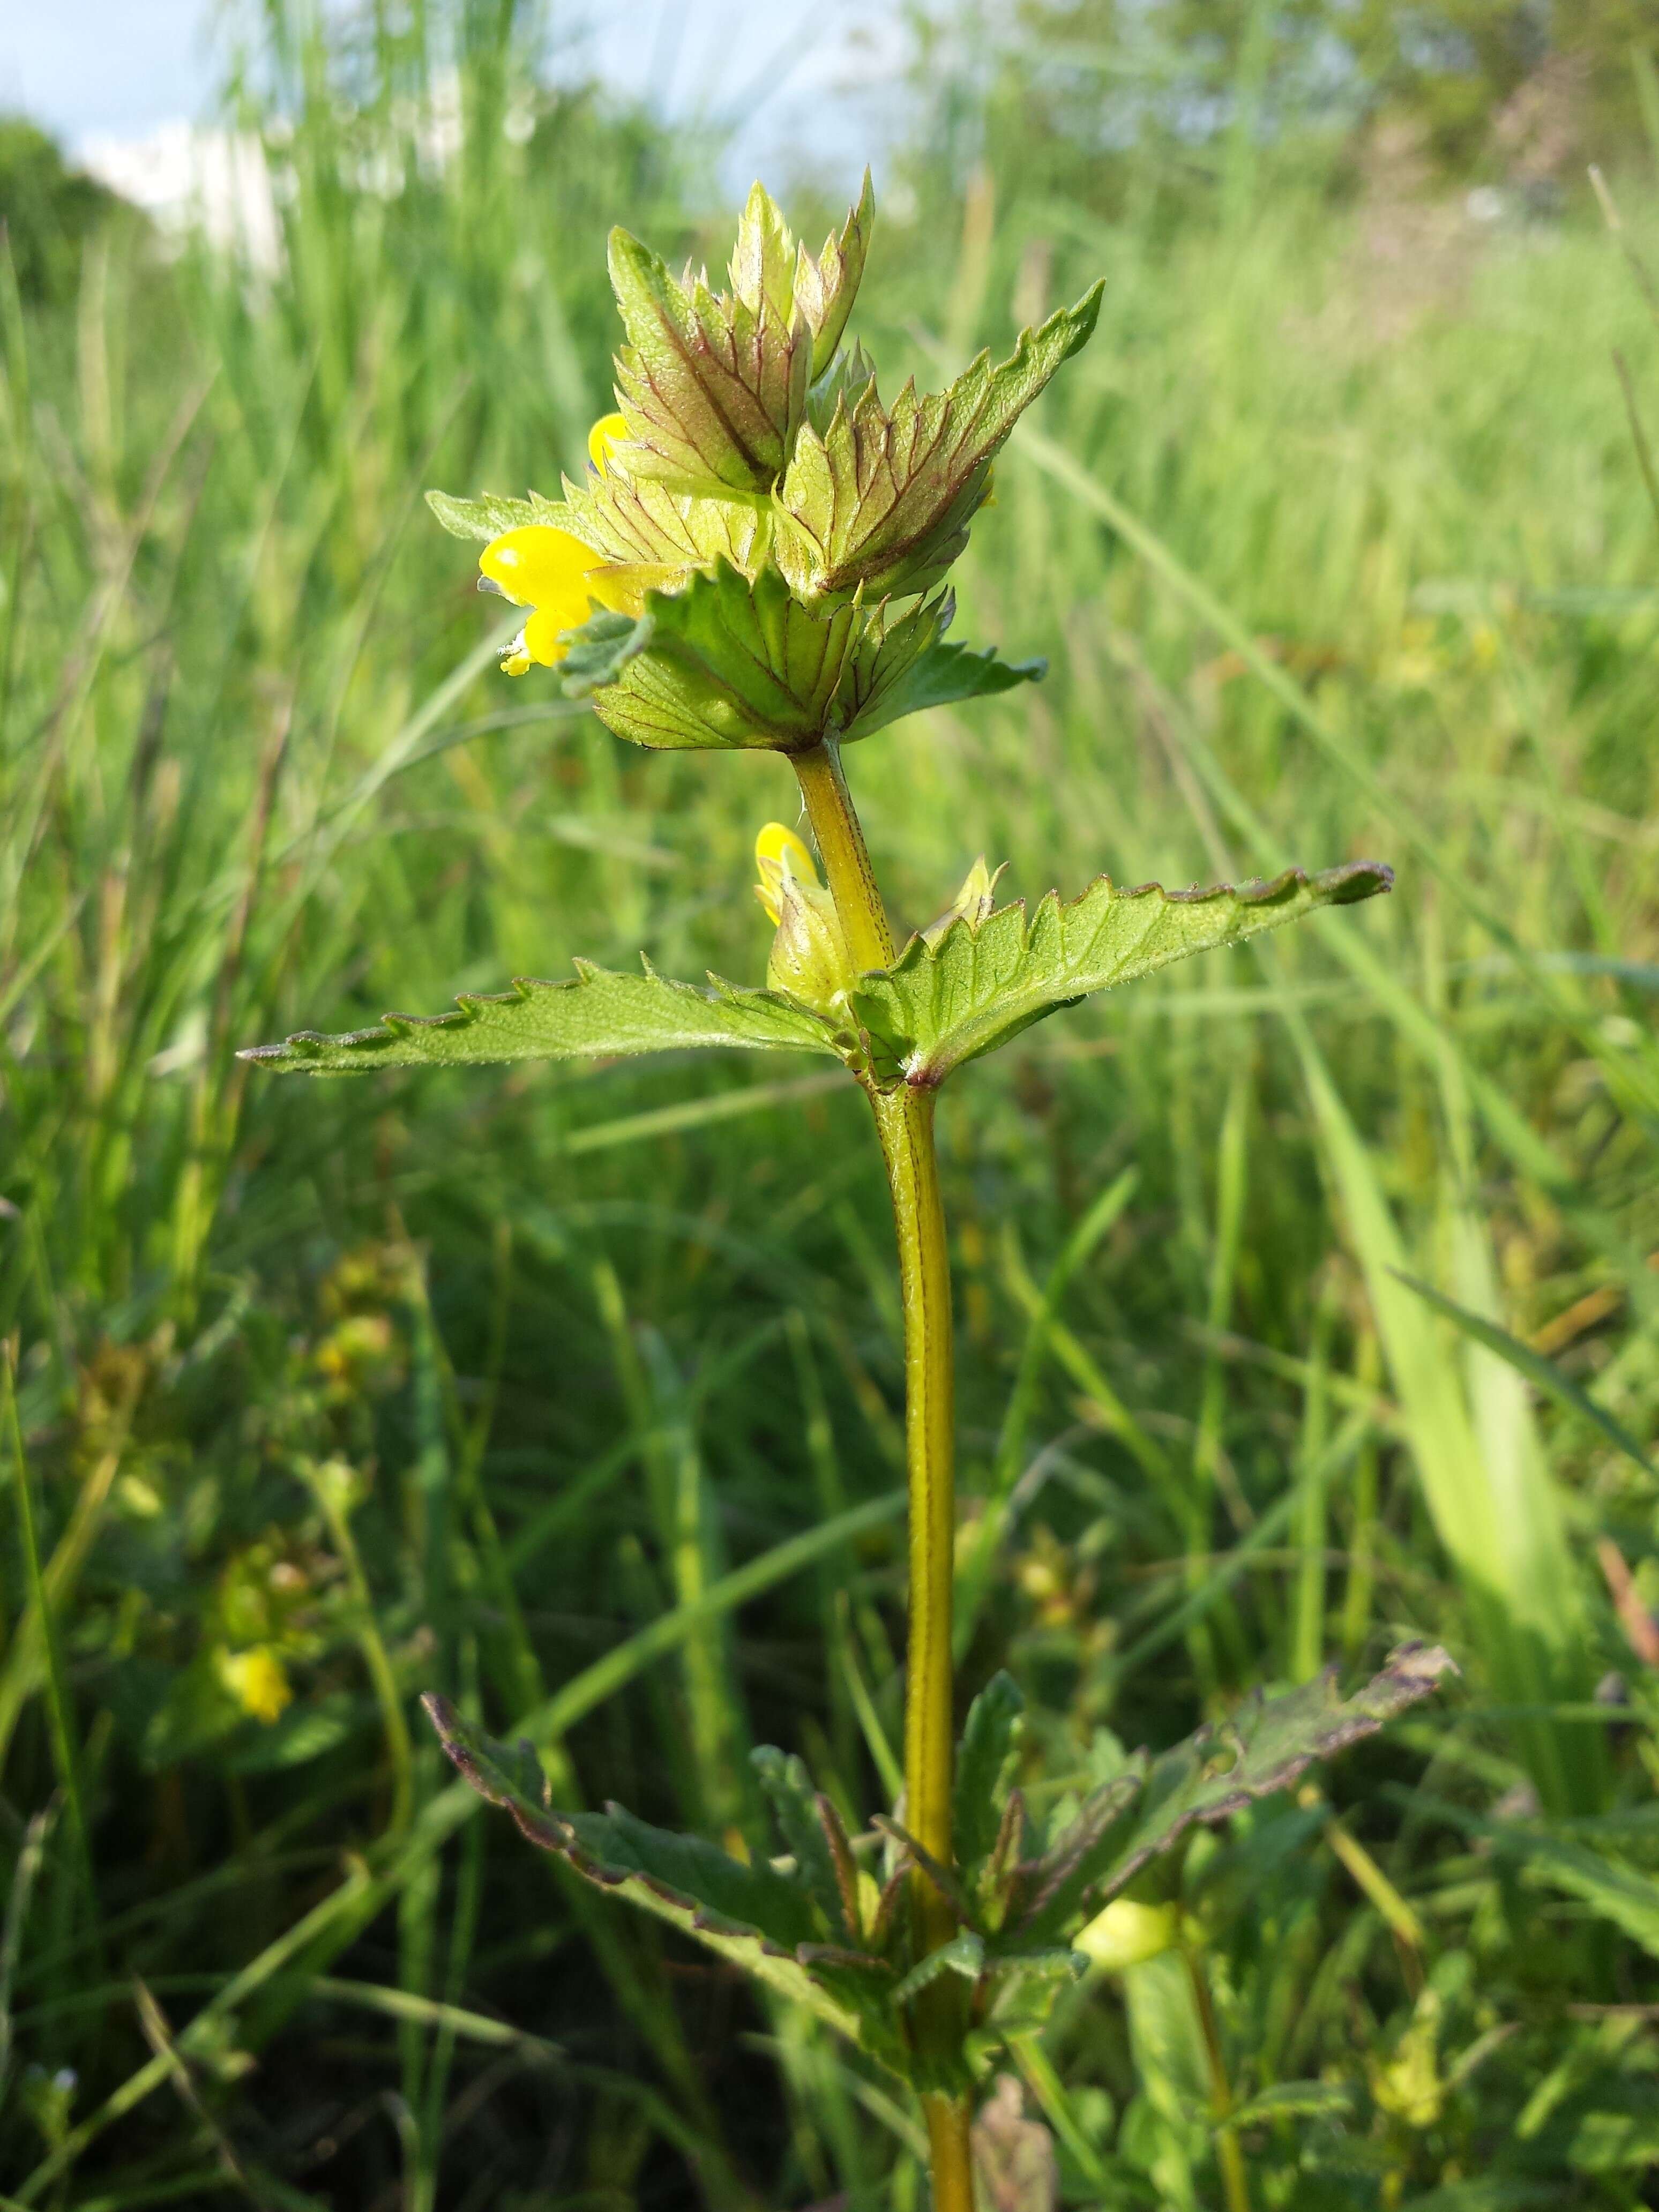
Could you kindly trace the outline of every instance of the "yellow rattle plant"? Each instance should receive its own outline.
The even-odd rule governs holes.
[[[811,1053],[837,1060],[868,1097],[890,1188],[902,1300],[909,1518],[904,1796],[852,1834],[794,1757],[755,1754],[785,1851],[747,1865],[701,1838],[667,1835],[616,1808],[603,1814],[556,1810],[534,1749],[485,1740],[436,1698],[428,1706],[457,1768],[531,1838],[611,1892],[663,1917],[832,2025],[917,2093],[927,2119],[936,2212],[972,2212],[970,2112],[1007,2042],[1040,2027],[1060,1988],[1088,1963],[1074,1942],[1153,1860],[1381,1723],[1435,1683],[1445,1655],[1407,1646],[1357,1697],[1341,1698],[1331,1677],[1240,1711],[1155,1758],[1142,1753],[1047,1833],[1014,1784],[1021,1700],[1005,1674],[974,1700],[958,1746],[953,1720],[952,1610],[956,1569],[951,1298],[933,1128],[940,1091],[961,1067],[1067,1005],[1182,958],[1389,889],[1390,871],[1369,862],[1197,892],[1116,887],[1103,875],[1073,897],[995,905],[994,876],[979,860],[939,923],[896,944],[842,769],[844,749],[926,708],[1009,691],[1043,672],[945,641],[954,608],[946,578],[988,493],[993,462],[1024,410],[1094,330],[1100,287],[1022,337],[1006,362],[981,356],[943,392],[883,402],[870,360],[845,337],[873,228],[868,179],[859,204],[814,259],[758,185],[743,213],[726,291],[614,232],[610,266],[626,339],[616,362],[618,411],[594,426],[587,474],[555,499],[429,499],[448,530],[482,541],[480,582],[527,611],[503,666],[518,678],[541,670],[622,738],[651,748],[776,750],[794,768],[811,843],[775,823],[757,840],[758,896],[776,932],[763,985],[692,984],[578,965],[573,981],[536,981],[343,1036],[304,1032],[247,1057],[303,1074],[714,1047]]]

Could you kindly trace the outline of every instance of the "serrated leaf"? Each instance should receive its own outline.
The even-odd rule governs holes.
[[[1000,1670],[974,1699],[969,1712],[957,1755],[954,1790],[953,1822],[957,1860],[969,1878],[996,1844],[1024,1712],[1024,1698],[1010,1674]]]
[[[1118,1778],[1108,1792],[1119,1792],[1126,1779],[1138,1784],[1121,1803],[1103,1791],[1037,1863],[1020,1870],[1023,1896],[1011,1927],[1027,1939],[1073,1928],[1080,1912],[1097,1911],[1152,1861],[1173,1848],[1192,1826],[1218,1821],[1291,1784],[1310,1765],[1375,1733],[1389,1721],[1431,1692],[1455,1665],[1441,1648],[1410,1643],[1395,1650],[1383,1670],[1350,1699],[1340,1697],[1334,1667],[1297,1690],[1269,1700],[1256,1692],[1227,1720],[1206,1725],[1134,1776]]]
[[[794,599],[777,569],[766,566],[751,580],[721,559],[711,571],[694,570],[682,590],[646,593],[645,611],[628,641],[599,617],[573,635],[572,657],[603,649],[612,656],[593,702],[595,712],[616,735],[658,749],[763,749],[794,751],[817,743],[829,720],[853,641],[864,617],[851,605],[817,614]]]
[[[856,1919],[849,1920],[842,1879],[818,1808],[817,1797],[802,1760],[769,1746],[761,1746],[750,1753],[750,1761],[770,1803],[786,1844],[796,1861],[799,1879],[819,1907],[830,1929],[841,1939],[856,1941],[859,1932]]]
[[[619,611],[602,610],[592,615],[586,623],[567,635],[566,650],[554,672],[558,688],[566,697],[574,700],[587,698],[598,688],[617,683],[629,663],[650,640],[652,624]]]
[[[834,1052],[830,1025],[777,994],[718,983],[708,992],[647,972],[635,977],[578,963],[575,979],[558,982],[519,978],[510,993],[459,999],[456,1012],[434,1017],[389,1014],[374,1028],[335,1036],[302,1030],[280,1044],[248,1048],[240,1057],[281,1072],[335,1076],[386,1067],[497,1063],[542,1059],[600,1057],[707,1047]]]
[[[474,500],[464,500],[434,489],[425,494],[428,505],[446,532],[465,540],[489,541],[509,530],[528,525],[561,522],[562,510],[558,504],[532,492],[524,500],[486,494]]]
[[[491,1802],[506,1807],[526,1839],[559,1856],[586,1879],[666,1920],[776,1990],[808,2008],[855,2041],[867,2041],[866,2012],[799,1956],[814,1946],[818,1933],[811,1901],[805,1891],[765,1865],[744,1865],[701,1838],[670,1834],[612,1805],[603,1814],[564,1814],[544,1808],[515,1785],[501,1750],[467,1726],[444,1699],[429,1695],[423,1700],[448,1755],[465,1778]],[[892,1978],[872,1961],[884,1996]]]
[[[1322,906],[1348,903],[1390,889],[1393,872],[1380,864],[1360,861],[1314,875],[1291,869],[1268,882],[1170,894],[1155,884],[1120,890],[1103,875],[1068,904],[1050,891],[1028,921],[1023,901],[1001,908],[976,927],[963,918],[936,938],[913,937],[892,969],[866,975],[854,995],[855,1008],[886,1062],[915,1085],[935,1085],[961,1065],[1010,1041],[1030,1024],[1090,994],[1130,981],[1192,954],[1234,944]]]
[[[930,708],[1001,692],[1020,683],[1040,679],[1047,663],[1038,659],[1016,665],[1000,662],[994,650],[975,654],[963,646],[939,642],[955,615],[955,599],[947,589],[894,617],[884,602],[871,612],[854,635],[833,708],[832,732],[843,744],[867,737],[902,717]]]
[[[878,660],[875,672],[878,687],[841,733],[843,744],[863,738],[901,718],[929,708],[1000,694],[1024,684],[1041,681],[1047,672],[1047,660],[1039,657],[1013,665],[1001,660],[993,647],[976,653],[961,643],[933,643],[924,647],[901,669],[893,669],[884,680]]]
[[[1080,1981],[1088,1972],[1091,1962],[1087,1956],[1066,1945],[1024,1948],[992,1940],[987,1946],[982,1971],[986,1978],[1006,1987],[1024,1978],[1062,1983]]]
[[[1010,359],[994,367],[985,352],[944,392],[920,398],[908,383],[890,412],[883,408],[873,381],[863,388],[854,404],[841,404],[824,434],[803,428],[776,499],[776,558],[797,591],[811,598],[848,596],[861,584],[870,596],[921,591],[944,573],[965,544],[968,524],[985,495],[991,462],[1019,418],[1064,361],[1085,343],[1095,327],[1102,288],[1098,283],[1083,300],[1022,335]]]
[[[807,420],[820,437],[826,434],[839,407],[851,410],[876,376],[875,364],[860,343],[855,343],[837,354],[809,389],[807,402]]]
[[[896,2004],[906,2004],[946,1971],[955,1972],[970,1981],[977,1980],[986,1960],[984,1940],[971,1931],[964,1930],[927,1955],[905,1976],[893,1993]]]
[[[832,234],[815,262],[802,246],[793,281],[793,296],[813,334],[812,374],[821,378],[835,358],[861,282],[873,228],[874,206],[871,173],[866,168],[859,203],[849,213],[838,238]]]
[[[614,562],[687,568],[708,566],[721,556],[744,571],[757,567],[770,541],[770,518],[763,510],[743,502],[678,494],[652,479],[634,480],[614,456],[603,474],[593,472],[584,483],[565,480],[563,506],[540,517],[566,529]]]
[[[766,492],[786,469],[805,408],[813,344],[804,313],[793,307],[786,320],[778,301],[762,289],[753,304],[734,295],[714,295],[701,276],[678,283],[660,258],[619,228],[610,238],[610,274],[629,342],[617,356],[617,394],[630,434],[617,456],[627,475],[663,482],[674,490],[705,496],[754,496]]]
[[[769,307],[784,325],[793,320],[795,305],[793,285],[796,246],[783,214],[759,181],[754,183],[740,218],[729,270],[733,295],[756,315]]]

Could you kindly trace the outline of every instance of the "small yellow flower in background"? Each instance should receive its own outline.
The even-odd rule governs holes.
[[[854,977],[830,893],[820,884],[811,851],[795,832],[775,821],[764,825],[756,842],[757,897],[777,930],[766,970],[769,986],[821,1012],[829,1012],[843,998]]]
[[[217,1657],[218,1673],[225,1688],[246,1714],[267,1725],[275,1722],[291,1701],[293,1693],[282,1663],[269,1646],[259,1646],[239,1652],[222,1651]]]
[[[1122,1972],[1159,1955],[1172,1948],[1179,1937],[1179,1909],[1172,1903],[1146,1904],[1123,1896],[1114,1899],[1073,1939],[1073,1947],[1108,1972]]]
[[[629,434],[626,420],[620,412],[613,412],[599,418],[592,427],[587,441],[590,460],[595,471],[601,476],[606,475],[606,462],[613,448],[629,441]]]

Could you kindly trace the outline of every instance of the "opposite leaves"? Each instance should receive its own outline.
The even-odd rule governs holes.
[[[687,493],[730,499],[764,495],[789,465],[813,380],[830,364],[862,272],[874,212],[867,175],[860,204],[817,262],[796,248],[777,208],[757,184],[745,208],[731,267],[732,291],[717,294],[689,270],[678,283],[660,258],[620,228],[611,235],[610,273],[629,341],[617,359],[617,391],[632,440],[620,455],[626,473]]]
[[[1084,1923],[1152,1859],[1175,1848],[1194,1824],[1217,1822],[1293,1783],[1309,1765],[1370,1735],[1432,1689],[1452,1664],[1441,1650],[1407,1644],[1352,1698],[1340,1697],[1333,1672],[1281,1698],[1249,1697],[1227,1721],[1209,1724],[1154,1760],[1141,1753],[1046,1839],[1032,1828],[1012,1778],[1019,1751],[1020,1692],[1001,1674],[975,1701],[957,1760],[958,1865],[942,1868],[895,1821],[878,1816],[872,1832],[850,1839],[832,1801],[815,1791],[800,1760],[765,1747],[752,1757],[776,1820],[787,1856],[742,1863],[702,1838],[659,1831],[614,1805],[600,1814],[554,1811],[532,1747],[495,1744],[469,1728],[441,1698],[424,1700],[452,1761],[483,1797],[509,1810],[523,1834],[587,1879],[668,1921],[781,1994],[799,2002],[920,2089],[964,2087],[966,2057],[913,2050],[907,2007],[943,1973],[970,1984],[971,2042],[983,2052],[1003,2038],[1040,2029],[1059,1990],[1087,1964],[1070,1943]],[[947,1903],[956,1931],[944,1944],[919,1954],[903,1893],[918,1873]]]
[[[1023,901],[999,909],[980,923],[963,916],[937,933],[911,939],[894,968],[862,976],[854,1005],[869,1035],[876,1066],[916,1085],[934,1086],[966,1061],[1002,1045],[1030,1024],[1079,998],[1138,977],[1189,955],[1242,941],[1322,906],[1346,904],[1390,889],[1393,872],[1380,864],[1362,861],[1313,875],[1292,869],[1269,881],[1172,894],[1154,884],[1119,890],[1103,876],[1069,903],[1050,891],[1029,919]]]
[[[763,566],[750,577],[720,557],[709,568],[694,568],[673,590],[648,590],[639,618],[602,612],[574,634],[556,674],[567,696],[592,697],[595,713],[615,734],[653,749],[765,749],[789,752],[807,750],[828,734],[845,744],[915,711],[995,694],[1042,675],[1042,661],[1012,665],[939,641],[954,609],[948,593],[921,603],[900,617],[853,603],[814,608],[797,599],[775,567]]]

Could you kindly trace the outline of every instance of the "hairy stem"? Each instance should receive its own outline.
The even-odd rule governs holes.
[[[908,1611],[905,1727],[905,1819],[909,1831],[941,1866],[952,1866],[952,1606],[955,1539],[953,1355],[950,1275],[935,1147],[933,1091],[902,1085],[888,1093],[869,1087],[893,1206],[903,1310],[908,1497]],[[890,964],[894,948],[864,840],[834,749],[826,744],[794,757],[806,810],[848,951],[860,969]],[[973,2212],[968,2101],[933,2094],[926,2098],[935,2212]],[[956,2057],[963,2027],[964,1991],[956,1976],[940,1975],[916,2000],[910,2024],[919,2051],[945,2062]],[[956,1933],[950,1905],[918,1871],[911,1899],[920,1952],[936,1950]]]

